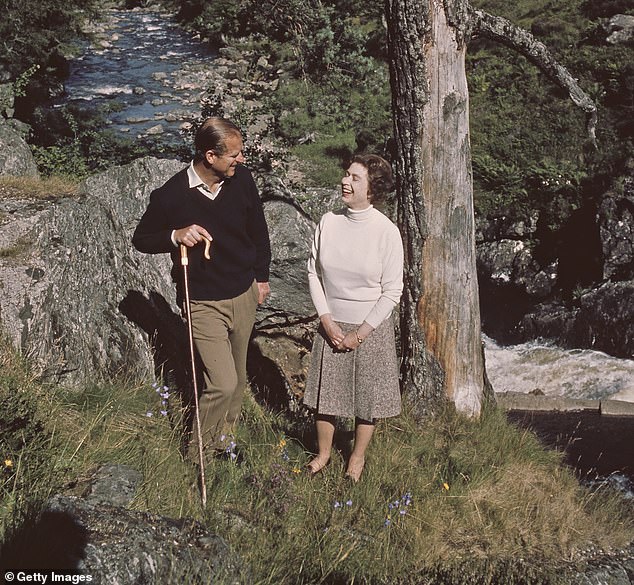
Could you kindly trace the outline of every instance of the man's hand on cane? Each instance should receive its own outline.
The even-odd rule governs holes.
[[[173,237],[177,244],[183,244],[189,247],[193,247],[205,239],[209,241],[213,240],[212,236],[204,227],[193,224],[190,226],[175,230],[173,234]]]

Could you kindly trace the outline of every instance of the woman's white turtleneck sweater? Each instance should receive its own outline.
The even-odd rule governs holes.
[[[335,321],[356,324],[366,322],[374,328],[387,318],[400,299],[403,287],[403,248],[399,229],[383,214],[371,206],[363,210],[357,211],[349,209],[326,213],[322,218],[315,232],[311,254],[308,263],[308,275],[311,298],[320,318],[323,314],[331,313]]]

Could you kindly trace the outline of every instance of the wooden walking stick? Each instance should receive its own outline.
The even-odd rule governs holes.
[[[188,274],[188,257],[187,246],[180,244],[181,264],[183,268],[184,293],[185,297],[185,309],[188,331],[190,354],[193,388],[195,411],[195,419],[200,471],[200,485],[202,506],[205,508],[207,499],[203,450],[203,440],[201,428],[199,406],[197,376],[195,362],[195,350],[191,318],[191,310],[189,293]],[[205,249],[204,254],[206,259],[210,259],[209,249],[212,242],[205,237]]]

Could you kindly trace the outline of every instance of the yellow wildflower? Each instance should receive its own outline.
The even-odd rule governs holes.
[[[448,483],[446,482],[443,483],[443,488],[447,491],[449,491],[450,487]]]
[[[11,459],[5,459],[4,462],[5,467],[8,468],[9,468],[13,467],[13,463]]]

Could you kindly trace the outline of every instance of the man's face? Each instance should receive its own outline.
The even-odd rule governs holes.
[[[237,165],[245,163],[245,159],[243,153],[243,142],[241,136],[237,134],[230,134],[225,141],[225,145],[226,149],[224,154],[219,155],[212,151],[207,151],[207,159],[214,173],[221,179],[228,178],[234,175]]]

